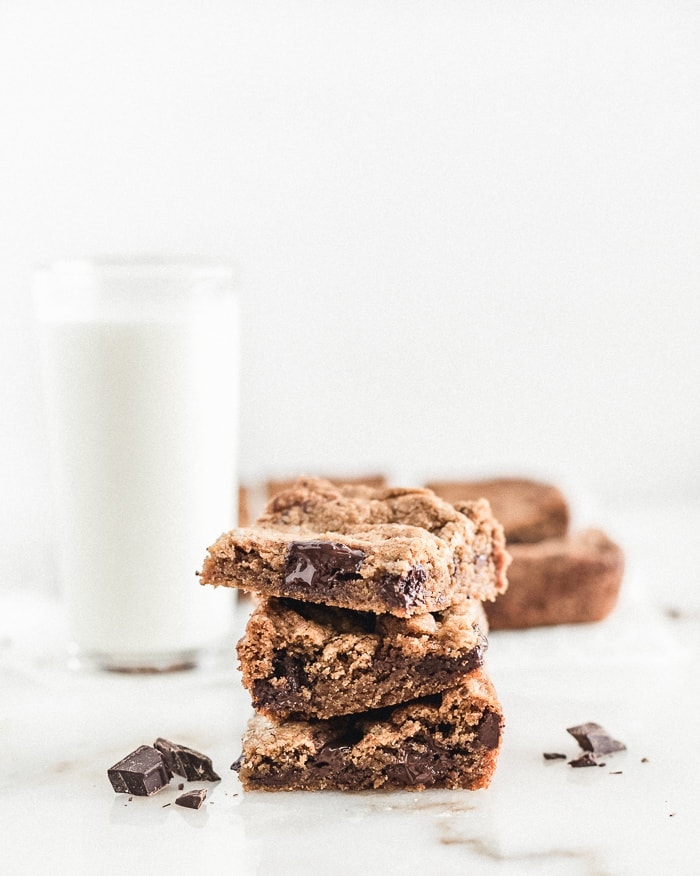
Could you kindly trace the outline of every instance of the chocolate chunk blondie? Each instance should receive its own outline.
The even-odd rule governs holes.
[[[546,483],[523,478],[498,478],[470,481],[439,481],[427,485],[439,496],[452,503],[484,497],[488,500],[495,516],[503,526],[508,544],[536,542],[546,538],[561,537],[567,532],[569,521],[569,508],[565,497],[557,487]]]
[[[481,670],[476,670],[456,686],[436,695],[393,707],[319,721],[294,721],[274,723],[258,713],[252,717],[243,740],[243,753],[233,766],[246,790],[335,790],[396,789],[420,790],[431,787],[475,789],[488,787],[494,772],[501,744],[503,721],[502,711],[491,683]]]
[[[244,686],[250,691],[254,708],[272,719],[303,718],[323,718],[393,705],[440,691],[453,685],[462,677],[482,664],[486,646],[487,623],[481,601],[467,599],[437,614],[428,613],[404,619],[387,614],[375,614],[273,597],[261,601],[252,613],[238,648]]]
[[[253,527],[233,529],[210,547],[200,576],[203,584],[231,586],[256,591],[262,595],[283,597],[378,613],[389,613],[402,617],[445,609],[454,601],[469,595],[479,599],[493,599],[507,588],[506,570],[510,561],[502,526],[496,521],[486,500],[463,503],[458,510],[427,489],[375,488],[351,485],[336,486],[323,479],[300,480],[294,487],[275,495]]]
[[[492,629],[518,629],[536,626],[600,621],[609,614],[617,602],[624,570],[624,555],[622,549],[600,530],[588,529],[564,538],[547,539],[535,544],[517,544],[510,546],[513,561],[509,571],[509,591],[485,609]]]

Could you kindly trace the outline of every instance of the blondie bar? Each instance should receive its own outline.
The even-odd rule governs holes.
[[[611,612],[617,602],[624,570],[624,555],[622,549],[599,529],[588,529],[563,538],[547,539],[535,544],[516,544],[509,547],[513,560],[509,570],[509,591],[486,608],[491,629],[517,629],[545,625],[601,621]]]
[[[474,789],[488,787],[495,769],[502,738],[503,714],[492,684],[481,670],[476,670],[455,687],[441,693],[397,706],[328,720],[274,723],[258,713],[251,718],[244,738],[242,756],[232,765],[246,790],[335,790],[396,789],[419,790],[431,787]]]
[[[386,614],[374,614],[273,597],[261,601],[252,613],[238,648],[243,684],[250,691],[254,708],[273,719],[302,718],[324,718],[396,704],[438,692],[453,685],[462,677],[482,664],[486,646],[487,621],[481,601],[468,599],[437,614],[428,613],[405,619]]]
[[[269,596],[279,596],[375,613],[390,613],[400,617],[441,610],[465,596],[492,600],[507,587],[506,572],[509,560],[502,526],[496,521],[486,500],[463,503],[458,510],[426,489],[375,488],[349,485],[336,486],[321,479],[308,479],[275,496],[253,527],[235,529],[223,535],[210,547],[201,572],[201,583],[237,587]]]

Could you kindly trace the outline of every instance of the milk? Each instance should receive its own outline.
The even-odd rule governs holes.
[[[238,332],[234,301],[214,297],[169,307],[111,308],[44,309],[40,330],[57,519],[60,571],[70,638],[79,655],[113,668],[159,668],[194,661],[196,654],[220,641],[230,627],[232,608],[230,592],[201,587],[196,576],[209,543],[235,523]]]

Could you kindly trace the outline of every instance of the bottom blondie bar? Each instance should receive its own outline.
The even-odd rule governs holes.
[[[488,787],[495,769],[502,739],[503,715],[494,688],[483,670],[477,669],[457,685],[441,693],[399,705],[331,719],[274,723],[258,713],[252,717],[243,740],[243,753],[233,766],[246,790],[340,790],[393,789],[422,790],[429,787],[475,789]]]

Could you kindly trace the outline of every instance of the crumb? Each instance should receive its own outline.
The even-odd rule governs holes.
[[[554,752],[544,752],[542,757],[546,760],[566,759],[566,755],[562,753]]]
[[[597,766],[604,766],[604,763],[599,764],[594,754],[590,752],[586,752],[577,758],[568,762],[570,766],[577,768]]]

